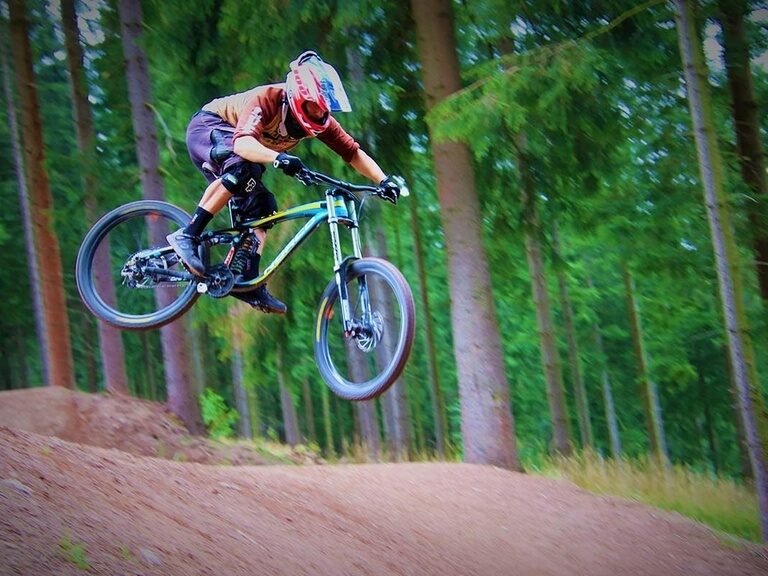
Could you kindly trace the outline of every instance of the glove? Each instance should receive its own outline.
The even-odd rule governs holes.
[[[287,176],[294,176],[304,169],[305,167],[301,160],[297,157],[283,152],[278,154],[273,164],[275,168],[280,168]]]
[[[380,191],[380,197],[396,205],[397,201],[400,196],[400,186],[389,176],[379,183]]]

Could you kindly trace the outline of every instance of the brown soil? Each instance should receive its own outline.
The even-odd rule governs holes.
[[[156,459],[158,441],[170,451],[185,449],[185,431],[156,405],[129,399],[40,389],[0,393],[0,574],[33,576],[80,574],[129,575],[291,575],[306,574],[565,575],[768,575],[768,548],[720,539],[705,527],[679,516],[627,501],[591,495],[569,483],[515,473],[491,467],[460,464],[395,464],[327,466],[225,466]],[[199,440],[202,463],[230,459],[215,452],[219,447]]]

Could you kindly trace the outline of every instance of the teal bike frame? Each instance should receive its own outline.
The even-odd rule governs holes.
[[[268,217],[235,224],[233,210],[230,203],[231,227],[209,231],[201,235],[201,241],[209,246],[231,243],[238,247],[242,235],[257,229],[299,219],[308,220],[283,247],[257,277],[251,280],[236,282],[231,291],[235,292],[248,291],[266,282],[275,272],[323,222],[327,222],[329,228],[334,262],[334,275],[339,291],[345,332],[352,333],[356,327],[352,323],[347,296],[346,275],[346,267],[348,262],[362,257],[362,248],[360,238],[356,195],[340,188],[328,188],[325,193],[326,199],[297,206],[276,213]],[[352,255],[345,257],[342,251],[339,232],[339,224],[346,226],[350,230],[352,242]]]
[[[330,232],[334,261],[334,271],[338,271],[344,262],[339,235],[339,224],[345,225],[351,232],[354,258],[362,258],[362,252],[356,206],[356,201],[348,197],[350,194],[330,189],[326,191],[326,200],[309,203],[289,208],[262,219],[246,221],[230,228],[214,230],[203,234],[200,239],[210,245],[232,242],[236,244],[242,234],[248,233],[252,230],[298,219],[309,219],[285,245],[258,277],[249,281],[236,283],[232,291],[248,291],[266,282],[287,259],[324,221],[328,223]]]

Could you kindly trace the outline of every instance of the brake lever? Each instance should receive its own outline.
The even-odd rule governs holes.
[[[306,186],[308,186],[316,183],[315,178],[314,180],[312,173],[308,169],[304,168],[298,172],[294,177]]]

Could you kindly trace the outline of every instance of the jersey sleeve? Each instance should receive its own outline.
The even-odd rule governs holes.
[[[329,127],[316,137],[339,155],[345,162],[349,163],[352,159],[360,146],[341,126],[335,118],[331,117],[329,120]]]

